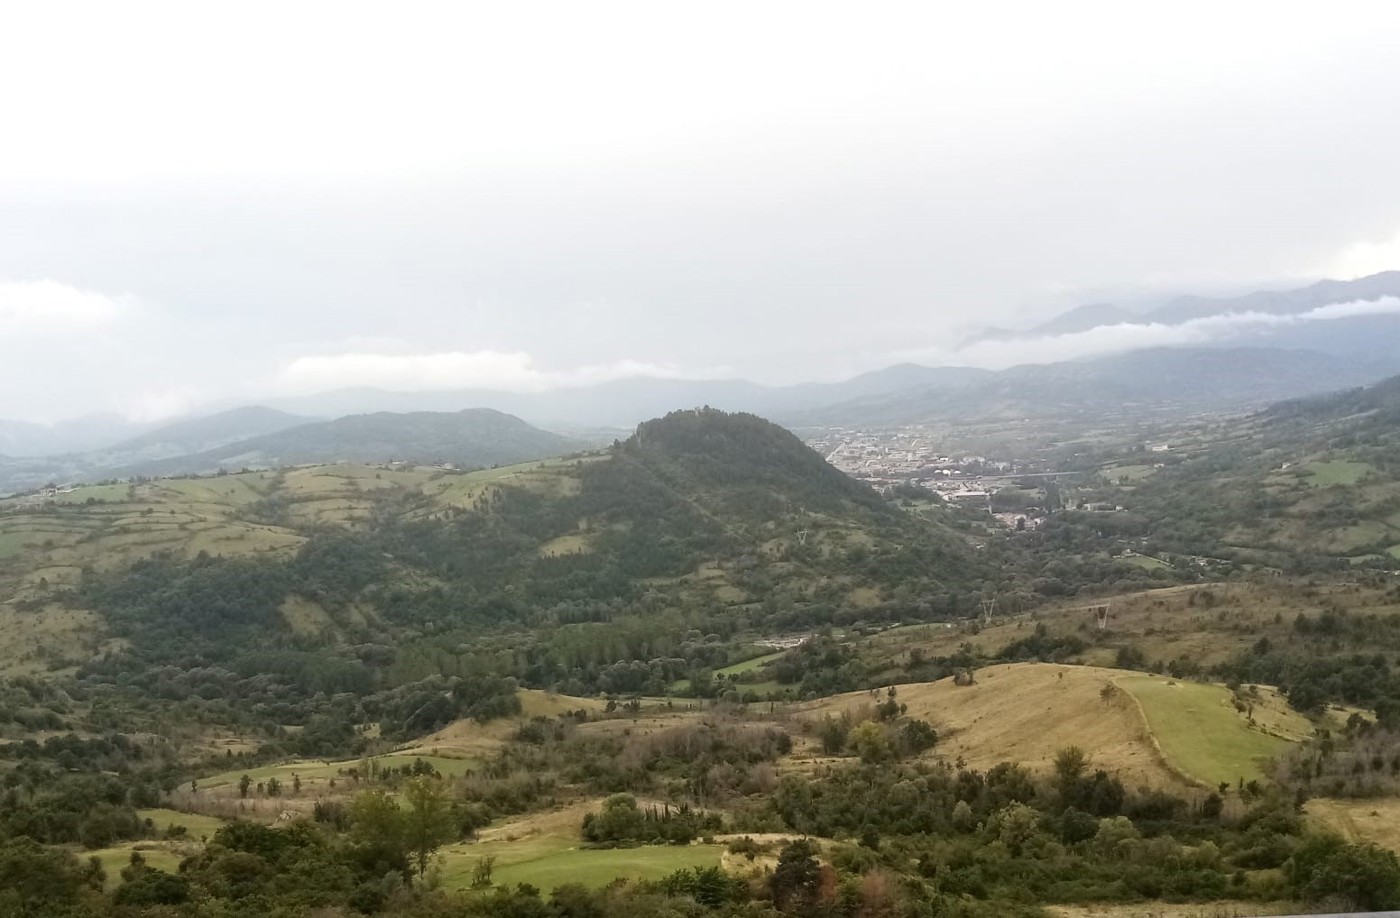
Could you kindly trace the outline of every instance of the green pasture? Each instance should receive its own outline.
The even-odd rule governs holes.
[[[1224,686],[1173,681],[1151,676],[1130,676],[1117,680],[1119,685],[1131,693],[1141,705],[1149,727],[1170,764],[1187,775],[1209,786],[1227,782],[1233,786],[1240,780],[1264,779],[1267,763],[1290,745],[1287,741],[1253,729],[1232,704],[1231,694]]]
[[[1310,484],[1320,487],[1339,485],[1348,486],[1353,485],[1374,469],[1368,463],[1344,460],[1327,460],[1307,463],[1304,467],[1304,472],[1309,476],[1308,480]]]
[[[189,838],[196,839],[210,837],[225,824],[224,820],[210,816],[191,814],[165,808],[139,809],[137,815],[143,819],[149,819],[157,832],[163,832],[171,826],[183,826],[187,831]]]
[[[748,659],[714,671],[716,676],[735,676],[751,672],[784,656],[787,651],[778,651]]]
[[[578,884],[598,889],[616,879],[657,880],[683,868],[719,866],[723,848],[717,845],[653,846],[613,849],[579,849],[577,838],[551,834],[513,840],[504,840],[454,846],[444,851],[444,884],[449,888],[467,888],[471,884],[473,869],[482,857],[495,856],[492,880],[495,885],[508,887],[527,882],[547,893],[559,885]]]

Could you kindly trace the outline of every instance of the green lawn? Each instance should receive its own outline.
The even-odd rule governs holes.
[[[142,809],[137,811],[141,819],[150,819],[158,832],[163,832],[168,826],[184,826],[190,838],[195,839],[210,837],[225,824],[224,820],[209,816],[185,813],[170,809],[158,808],[156,809]]]
[[[1117,559],[1122,562],[1135,565],[1147,570],[1169,569],[1171,565],[1156,558],[1150,556],[1138,554],[1128,556],[1123,556]]]
[[[785,650],[750,658],[735,664],[715,670],[713,674],[717,677],[730,677],[752,672],[767,664],[776,660],[785,655]],[[672,683],[669,687],[669,691],[673,693],[681,693],[689,691],[691,684],[690,679],[680,679]],[[755,684],[736,683],[736,687],[743,691],[753,688]]]
[[[650,880],[660,879],[682,868],[719,865],[723,847],[715,845],[663,846],[598,850],[578,848],[576,839],[555,835],[546,835],[510,841],[497,841],[458,845],[444,850],[444,882],[449,889],[470,887],[473,868],[483,856],[496,856],[492,879],[497,886],[511,886],[527,882],[547,893],[557,886],[574,883],[596,888],[601,887],[620,877]]]
[[[1374,469],[1367,463],[1343,460],[1312,461],[1303,468],[1309,476],[1309,483],[1319,487],[1338,485],[1353,485]]]
[[[19,554],[25,547],[35,541],[35,537],[32,533],[20,531],[16,532],[8,532],[0,531],[0,559]]]
[[[146,865],[154,869],[172,873],[176,873],[183,856],[163,843],[141,842],[131,842],[110,848],[77,852],[80,859],[85,860],[89,857],[95,857],[102,863],[106,876],[106,884],[109,889],[121,883],[120,873],[122,869],[129,865],[132,851],[137,849],[145,861]]]
[[[1263,778],[1265,764],[1289,745],[1288,741],[1251,729],[1244,716],[1232,708],[1230,691],[1218,685],[1171,681],[1160,677],[1132,676],[1119,679],[1118,683],[1140,702],[1152,733],[1171,764],[1187,775],[1207,785]]]
[[[741,662],[714,671],[716,676],[734,676],[753,671],[784,656],[787,651],[779,651],[751,658]]]
[[[1125,477],[1131,482],[1140,481],[1156,473],[1156,468],[1151,465],[1123,465],[1125,466],[1109,467],[1104,469],[1103,474],[1115,483]]]

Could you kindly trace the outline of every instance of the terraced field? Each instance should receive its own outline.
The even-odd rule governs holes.
[[[81,486],[47,495],[0,499],[0,633],[0,676],[70,669],[106,646],[101,622],[86,612],[45,605],[20,613],[16,605],[42,603],[53,592],[78,586],[83,570],[116,570],[161,553],[190,559],[201,554],[229,557],[256,555],[290,556],[306,539],[308,530],[323,526],[360,527],[370,519],[376,496],[392,490],[403,493],[415,516],[433,515],[466,505],[504,485],[561,494],[579,486],[570,462],[533,462],[470,473],[438,468],[341,464],[214,476]],[[328,624],[313,603],[283,609],[289,624],[301,634],[315,634]],[[589,535],[581,531],[547,547],[545,554],[565,554],[588,550]]]
[[[0,564],[30,572],[41,568],[116,567],[165,550],[191,558],[202,550],[218,556],[291,551],[305,539],[301,529],[324,525],[356,526],[366,521],[376,494],[395,489],[423,494],[432,499],[427,513],[470,505],[504,484],[550,494],[572,493],[580,484],[570,473],[573,463],[547,461],[473,472],[459,472],[438,468],[339,464],[198,478],[163,479],[140,483],[79,486],[44,497],[23,497],[0,500]],[[280,515],[276,524],[266,520]]]

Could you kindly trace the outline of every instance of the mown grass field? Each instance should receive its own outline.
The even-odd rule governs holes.
[[[492,878],[495,885],[511,886],[526,882],[547,893],[559,885],[576,884],[594,888],[605,886],[616,879],[657,880],[684,868],[719,866],[724,849],[719,845],[647,846],[633,848],[590,850],[564,846],[553,848],[509,843],[499,845],[478,843],[451,850],[445,856],[444,883],[450,888],[469,888],[472,872],[479,859],[487,854],[497,856]]]
[[[181,860],[197,852],[197,846],[192,847],[185,843],[180,845],[156,841],[139,841],[91,851],[78,852],[80,858],[95,857],[101,862],[105,872],[105,883],[108,890],[115,887],[121,883],[120,871],[129,865],[133,851],[138,852],[149,867],[171,873],[177,872]]]
[[[714,675],[721,676],[736,676],[753,671],[784,656],[787,651],[780,651],[754,657],[726,667],[716,670]]]
[[[225,824],[224,820],[214,817],[187,813],[165,808],[137,810],[138,816],[151,821],[156,831],[161,832],[172,826],[185,827],[190,838],[197,839],[209,837]]]
[[[1219,685],[1182,682],[1146,675],[1125,675],[1116,681],[1138,701],[1154,737],[1171,764],[1188,776],[1205,785],[1264,779],[1267,763],[1286,749],[1290,741],[1253,728],[1231,702],[1231,692]]]
[[[787,651],[778,651],[750,658],[714,671],[715,677],[731,677],[753,672],[785,655]],[[763,683],[744,683],[738,686],[741,690],[764,693],[776,690],[777,683],[772,681]],[[689,679],[680,679],[669,686],[671,692],[684,692],[689,690],[691,683]],[[760,684],[766,688],[760,689]]]
[[[1307,463],[1303,468],[1310,484],[1320,487],[1326,487],[1336,485],[1350,486],[1355,484],[1374,469],[1368,463],[1344,460],[1325,460]]]
[[[1125,478],[1131,483],[1145,479],[1156,473],[1157,469],[1151,465],[1123,465],[1104,468],[1103,474],[1115,482]]]
[[[1119,560],[1142,568],[1148,570],[1170,569],[1169,564],[1154,557],[1140,554],[1122,555]]]
[[[574,883],[596,888],[620,878],[654,880],[686,867],[719,866],[724,849],[721,845],[652,846],[618,849],[581,849],[580,826],[584,814],[599,807],[595,800],[506,822],[483,831],[481,841],[450,846],[442,851],[444,884],[449,888],[469,888],[473,871],[482,857],[495,857],[492,880],[498,887],[528,883],[548,892],[558,886]]]

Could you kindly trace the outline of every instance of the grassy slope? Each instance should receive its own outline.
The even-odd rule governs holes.
[[[936,753],[950,759],[961,757],[972,767],[985,769],[1003,761],[1018,761],[1036,770],[1049,770],[1057,751],[1074,744],[1090,752],[1096,765],[1119,773],[1127,784],[1180,788],[1183,782],[1160,759],[1136,706],[1119,699],[1103,699],[1103,687],[1126,675],[1123,671],[1095,667],[1026,663],[991,666],[977,671],[977,684],[958,688],[951,679],[898,686],[898,700],[908,705],[909,715],[931,721],[943,736]],[[823,699],[799,707],[813,715],[857,710],[881,700],[864,691]]]
[[[176,826],[183,826],[192,838],[212,836],[226,821],[217,818],[181,812],[171,809],[155,808],[138,810],[138,816],[151,821],[157,831],[163,831],[169,827]]]
[[[469,887],[473,869],[482,857],[495,856],[493,882],[504,887],[527,882],[547,892],[560,885],[574,883],[598,888],[618,878],[659,879],[679,869],[694,866],[717,866],[724,850],[719,845],[662,846],[601,850],[581,849],[579,831],[584,814],[598,807],[600,800],[591,800],[557,810],[511,820],[484,830],[478,842],[450,846],[442,852],[445,884],[450,888]]]
[[[199,851],[199,846],[187,842],[180,845],[157,841],[139,841],[126,843],[112,847],[78,853],[81,858],[95,857],[101,862],[105,872],[107,889],[115,888],[121,882],[120,871],[129,864],[133,852],[139,852],[148,867],[171,873],[177,872],[181,860]]]
[[[46,590],[77,586],[84,567],[111,571],[163,552],[190,559],[202,551],[214,556],[291,555],[304,541],[306,528],[329,525],[355,528],[370,517],[372,492],[399,489],[428,496],[429,506],[415,515],[432,515],[456,506],[467,506],[491,488],[511,485],[546,493],[565,493],[578,482],[569,473],[573,464],[536,462],[466,474],[438,469],[355,465],[322,466],[194,479],[166,479],[137,484],[83,486],[59,495],[46,506],[25,498],[0,499],[0,675],[30,674],[75,666],[103,648],[101,624],[90,613],[53,606],[37,614],[17,611],[11,601],[41,598]],[[285,519],[278,526],[256,517],[258,502],[270,497],[285,503]],[[289,621],[316,632],[316,622]]]
[[[1219,685],[1181,682],[1153,676],[1124,676],[1116,681],[1140,703],[1153,735],[1174,767],[1204,785],[1264,779],[1268,762],[1288,748],[1288,740],[1253,729],[1232,705],[1230,691]]]
[[[1308,483],[1320,487],[1325,487],[1337,485],[1348,486],[1356,484],[1367,474],[1374,470],[1368,463],[1337,459],[1310,462],[1303,468],[1308,477]]]
[[[1189,782],[1206,784],[1262,777],[1261,764],[1312,730],[1306,719],[1287,709],[1275,694],[1265,691],[1256,707],[1257,728],[1230,705],[1230,693],[1221,686],[1192,683],[1169,684],[1170,680],[1109,668],[1033,663],[995,665],[977,671],[977,684],[958,688],[951,680],[898,686],[898,700],[908,705],[910,715],[931,721],[943,735],[936,754],[949,758],[960,757],[976,768],[986,768],[1002,761],[1018,761],[1036,770],[1048,770],[1058,750],[1076,744],[1090,753],[1095,765],[1118,773],[1127,784],[1181,789]],[[809,715],[858,711],[881,699],[863,691],[799,705]],[[1111,684],[1121,691],[1104,693]]]
[[[743,674],[757,669],[784,656],[787,651],[779,651],[751,658],[715,671],[716,676],[729,676]]]
[[[929,658],[954,654],[964,642],[991,656],[1012,642],[1028,637],[1037,625],[1043,625],[1053,637],[1073,636],[1089,642],[1089,647],[1070,661],[1112,667],[1119,648],[1132,647],[1141,650],[1148,662],[1186,659],[1207,667],[1223,663],[1266,636],[1276,646],[1306,647],[1308,637],[1295,632],[1293,621],[1300,613],[1313,618],[1334,602],[1380,615],[1400,615],[1400,605],[1385,587],[1373,588],[1342,584],[1313,585],[1283,578],[1268,582],[1214,583],[1163,588],[1111,598],[1109,629],[1099,633],[1094,627],[1094,614],[1083,600],[1074,600],[1027,615],[998,619],[989,627],[970,623],[913,625],[880,633],[860,645],[864,661],[891,682],[900,682],[909,652],[917,648]]]

